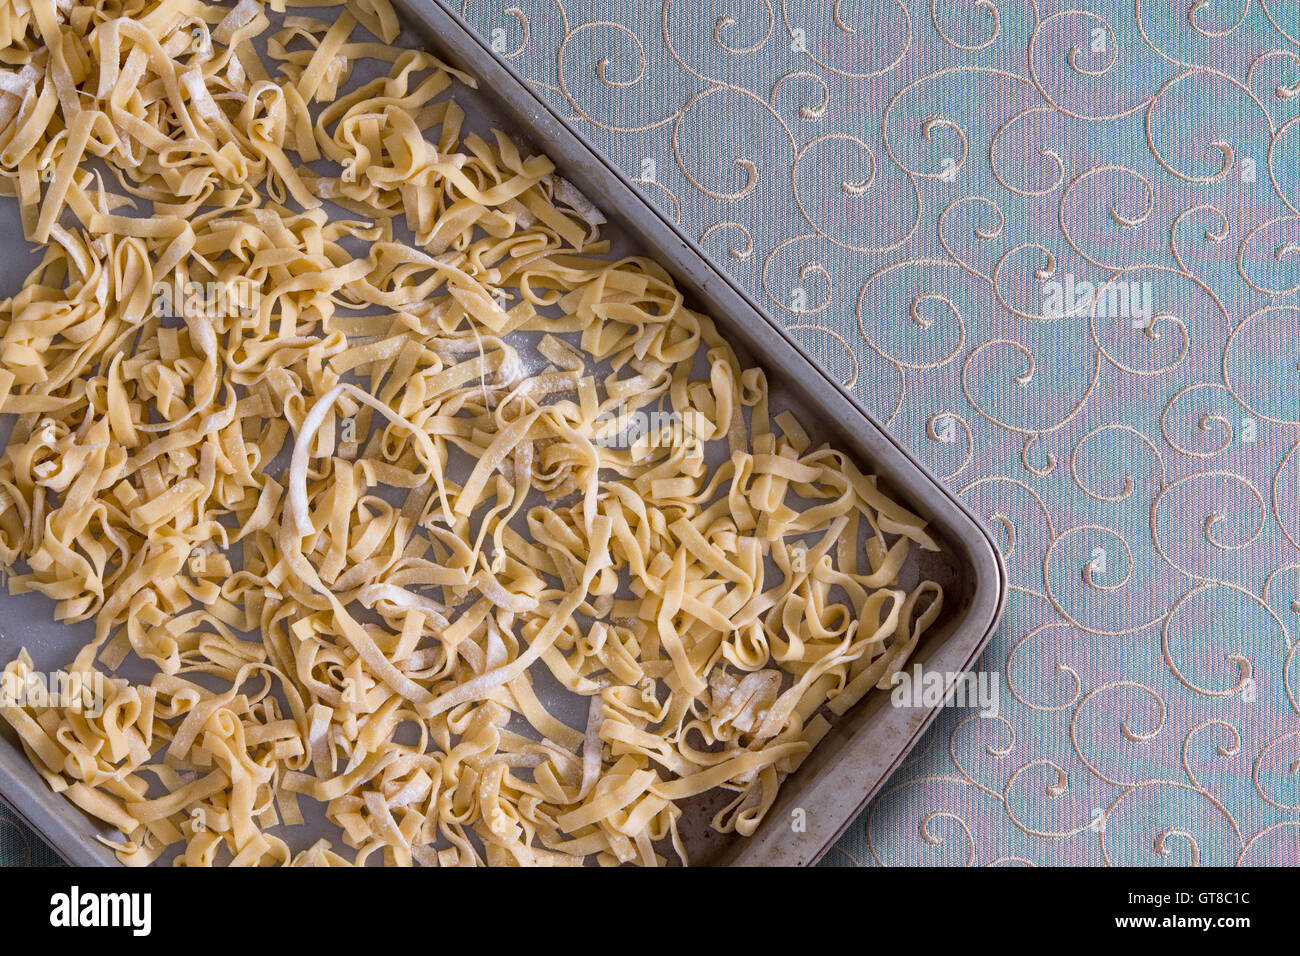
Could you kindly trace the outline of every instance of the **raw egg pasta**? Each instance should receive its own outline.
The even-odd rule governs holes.
[[[425,52],[394,46],[400,27],[386,0],[352,0],[327,15],[312,1],[9,0],[0,10],[0,179],[41,257],[18,293],[0,303],[0,411],[13,425],[0,464],[0,558],[10,592],[45,594],[61,621],[94,621],[94,638],[65,667],[102,699],[6,692],[0,712],[49,786],[118,833],[109,842],[126,864],[563,865],[686,862],[679,822],[691,797],[727,793],[713,828],[750,835],[791,773],[845,709],[898,672],[943,605],[936,583],[899,584],[913,549],[937,549],[920,518],[890,499],[844,453],[814,443],[791,414],[771,411],[762,370],[744,367],[708,318],[689,309],[666,272],[647,258],[611,258],[598,211],[541,156],[466,131],[454,86],[474,82]],[[290,846],[309,803],[339,829],[335,840]],[[4,669],[5,687],[49,691],[26,651]]]

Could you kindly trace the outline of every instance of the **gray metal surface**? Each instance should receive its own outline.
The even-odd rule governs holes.
[[[692,307],[710,314],[745,362],[765,368],[775,406],[793,409],[813,437],[845,450],[881,479],[882,488],[926,518],[945,551],[910,561],[905,579],[934,578],[945,590],[944,610],[911,659],[930,670],[956,673],[969,669],[992,633],[1002,609],[1006,582],[1001,557],[982,524],[934,479],[675,225],[663,217],[618,170],[601,157],[439,0],[397,0],[408,24],[438,55],[479,79],[478,91],[454,90],[476,129],[499,128],[551,157],[562,175],[581,189],[611,220],[603,231],[665,266],[687,295]],[[785,785],[760,829],[749,839],[714,833],[708,826],[715,802],[704,798],[689,806],[682,830],[694,863],[718,865],[807,865],[816,861],[884,783],[937,714],[938,708],[894,708],[884,692],[875,692],[834,723],[832,730]],[[0,735],[0,794],[67,859],[77,865],[116,865],[115,857],[93,838],[104,831],[42,782],[6,727]],[[90,635],[89,625],[66,626],[51,621],[52,603],[38,595],[0,596],[0,657],[8,661],[24,645],[45,671],[66,663]],[[7,255],[1,279],[5,293],[14,290],[31,262],[20,229],[9,228],[14,203],[1,203],[0,234]],[[802,829],[790,826],[793,810],[801,810]]]

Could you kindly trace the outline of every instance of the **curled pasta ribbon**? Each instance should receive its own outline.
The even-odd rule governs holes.
[[[663,268],[643,258],[610,259],[599,212],[541,156],[525,156],[508,137],[469,134],[452,92],[466,78],[425,53],[396,46],[399,24],[385,0],[350,0],[329,23],[311,15],[316,1],[221,6],[194,0],[141,0],[123,17],[121,4],[17,0],[5,7],[0,79],[0,181],[43,255],[18,293],[0,303],[0,411],[14,421],[0,464],[0,555],[10,591],[46,594],[61,621],[94,621],[95,636],[66,667],[81,689],[71,701],[20,652],[5,668],[0,712],[49,786],[118,833],[109,841],[124,862],[187,865],[571,865],[686,861],[681,819],[697,795],[727,794],[713,827],[750,835],[790,775],[843,712],[902,668],[943,607],[937,584],[902,585],[909,556],[937,546],[923,524],[840,451],[815,443],[792,415],[770,408],[763,372],[743,366],[709,319],[691,310]],[[303,800],[320,803],[339,836],[302,846]],[[128,657],[150,676],[125,679]]]

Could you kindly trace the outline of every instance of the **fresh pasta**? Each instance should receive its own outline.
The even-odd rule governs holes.
[[[688,862],[679,824],[692,797],[726,792],[714,829],[748,836],[835,716],[898,673],[943,606],[936,583],[900,584],[909,554],[937,547],[920,518],[889,498],[846,454],[814,442],[791,414],[770,409],[767,386],[651,260],[610,257],[599,212],[540,155],[526,156],[507,136],[468,133],[453,88],[474,82],[425,52],[396,45],[400,26],[386,0],[351,0],[325,17],[314,0],[212,4],[196,0],[12,0],[0,9],[0,181],[42,257],[18,293],[0,303],[0,410],[13,424],[0,464],[0,556],[10,592],[45,594],[61,621],[94,621],[94,637],[65,668],[102,698],[6,693],[0,712],[49,786],[118,833],[109,841],[123,863],[199,865],[548,865]],[[5,687],[48,689],[27,652],[6,651]],[[337,838],[292,846],[310,801],[338,828]]]

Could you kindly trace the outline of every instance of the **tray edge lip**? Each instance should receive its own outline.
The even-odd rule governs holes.
[[[77,823],[84,823],[87,828],[94,826],[89,818],[66,798],[50,789],[42,780],[29,781],[22,778],[36,773],[20,752],[1,747],[0,755],[0,799],[7,808],[38,835],[63,862],[75,868],[123,866],[107,848],[87,841],[88,833],[78,832]]]

